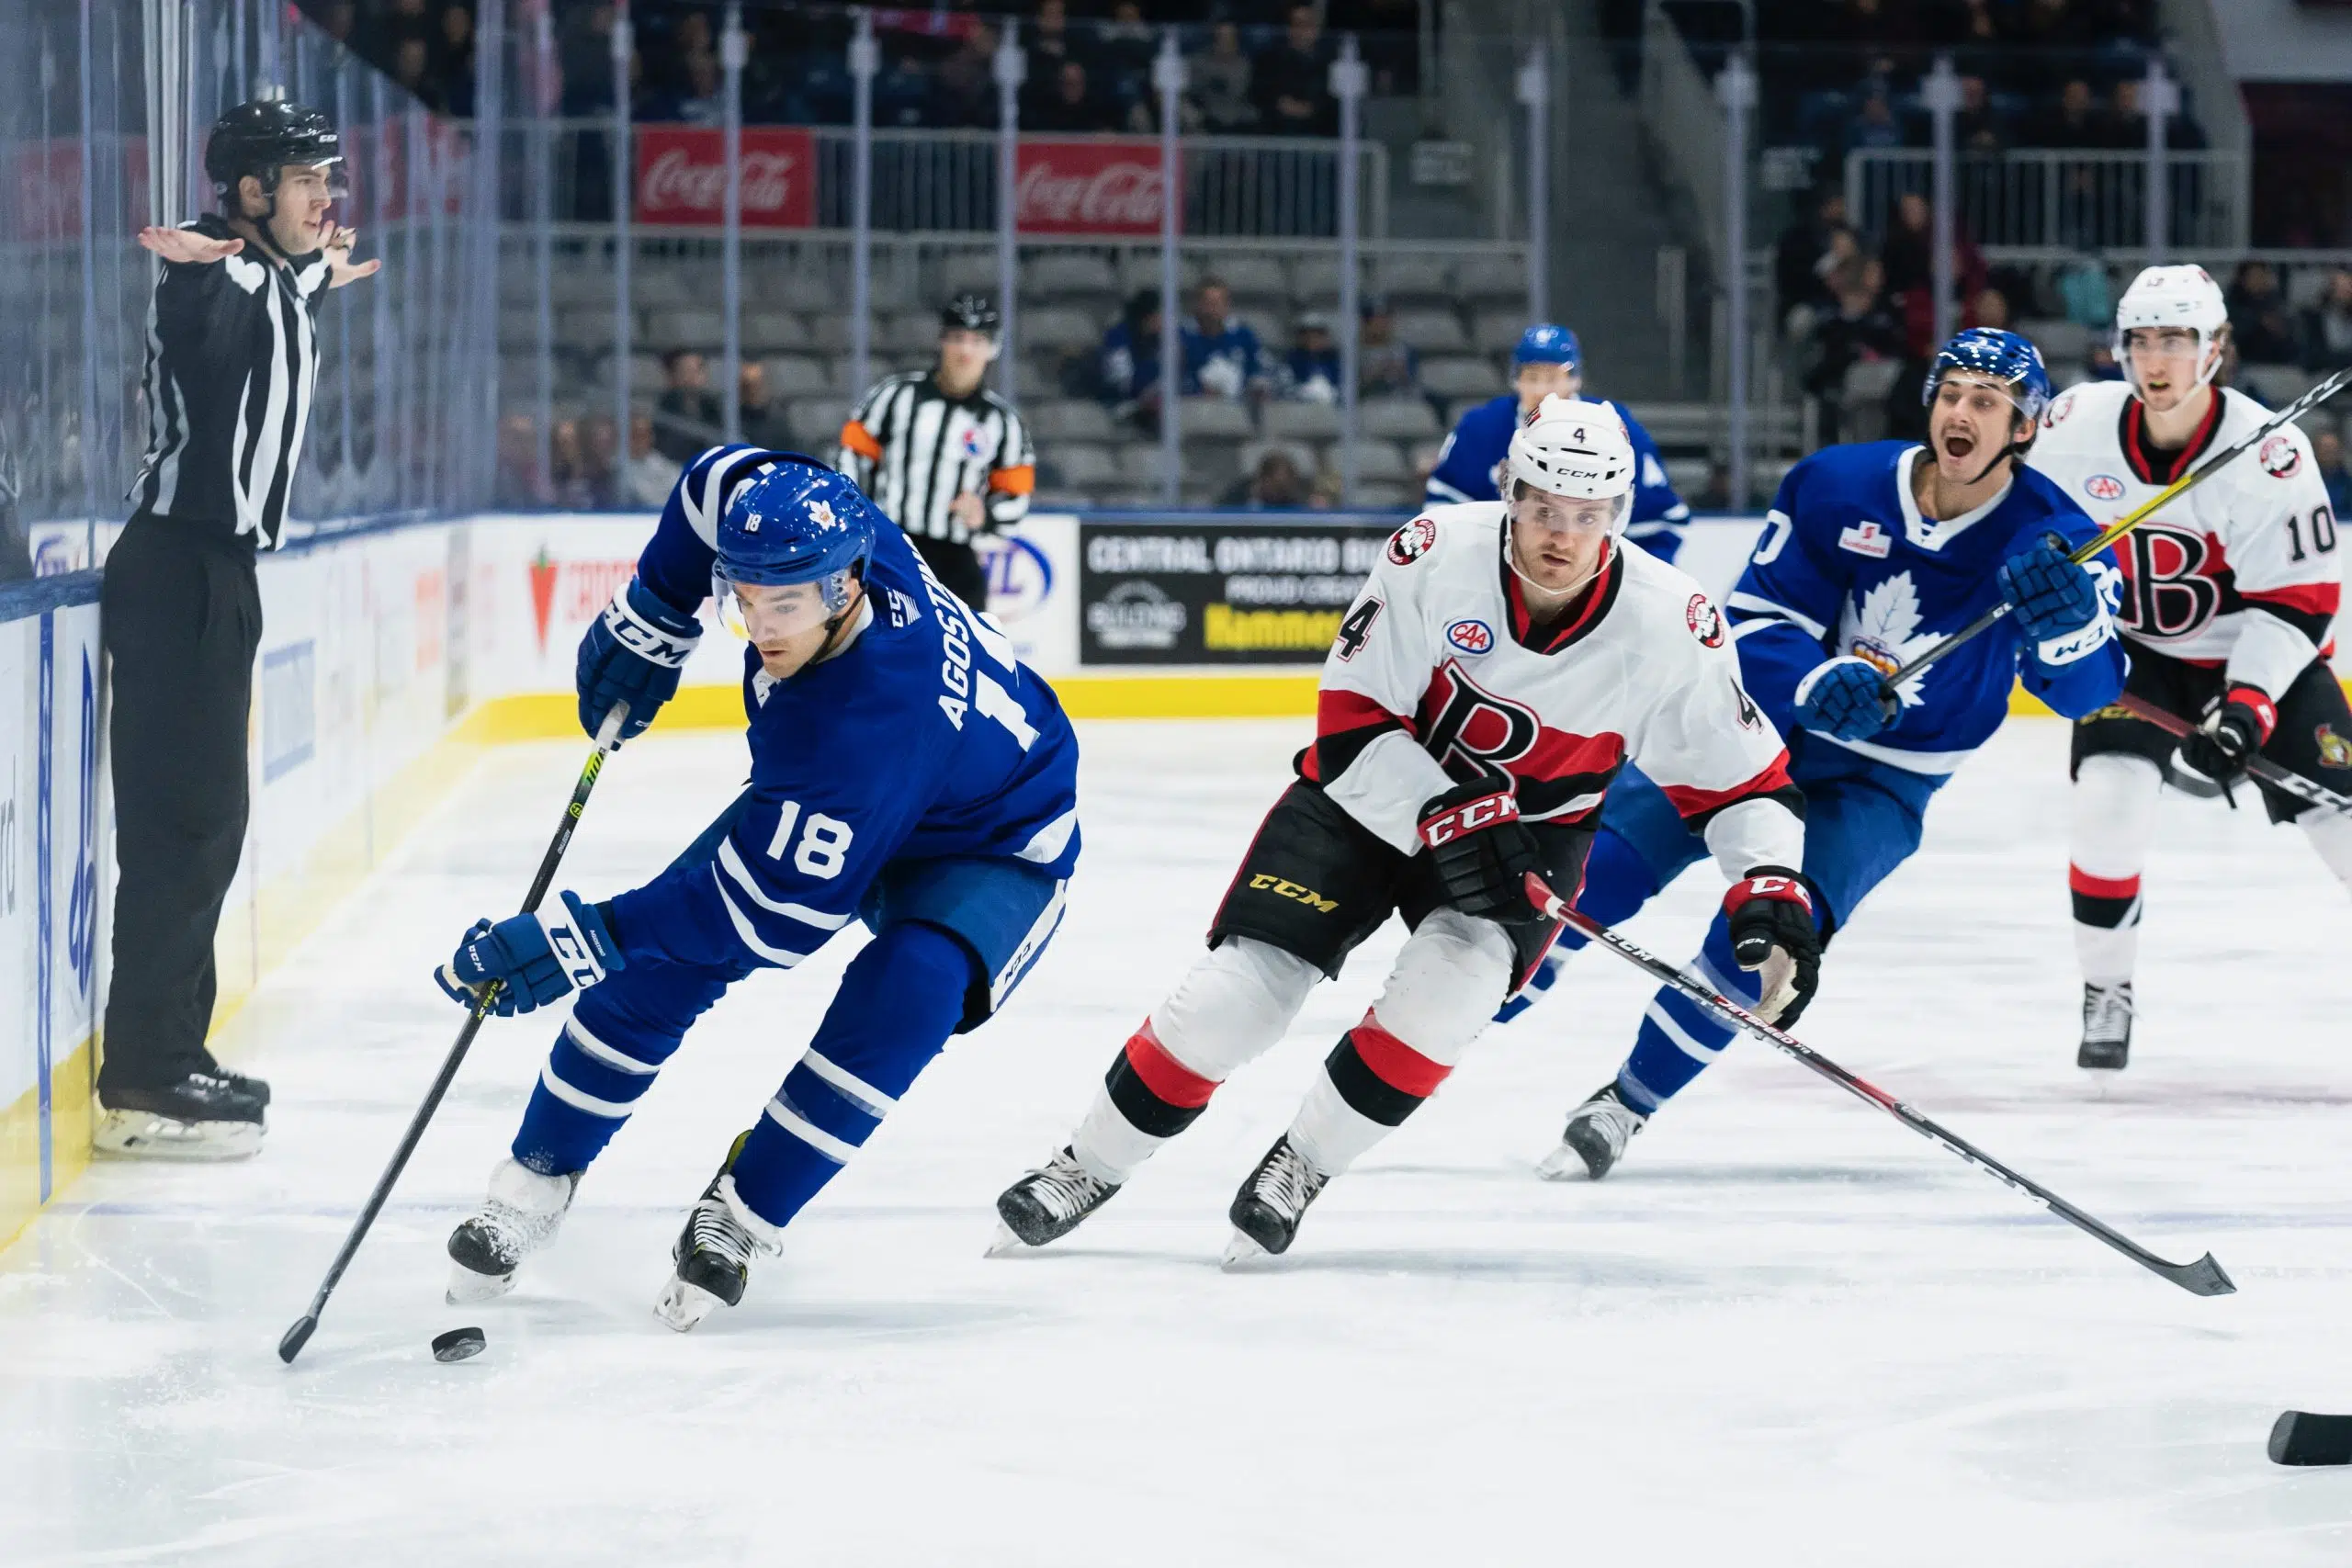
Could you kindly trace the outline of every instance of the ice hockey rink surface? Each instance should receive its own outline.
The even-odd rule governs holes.
[[[1836,941],[1806,1040],[2168,1258],[2215,1251],[2241,1293],[2199,1301],[2143,1271],[1767,1048],[1745,1041],[1645,1132],[1607,1182],[1546,1185],[1532,1175],[1568,1108],[1614,1070],[1650,987],[1609,953],[1581,955],[1562,992],[1480,1043],[1435,1101],[1323,1196],[1288,1258],[1241,1275],[1219,1269],[1232,1190],[1287,1122],[1318,1060],[1367,1004],[1401,933],[1393,925],[1314,999],[1294,1032],[1079,1234],[1041,1255],[986,1260],[995,1193],[1063,1139],[1117,1045],[1193,957],[1207,915],[1307,726],[1273,721],[1082,726],[1085,852],[1062,934],[1003,1017],[952,1048],[753,1276],[746,1303],[680,1337],[650,1315],[683,1212],[799,1053],[855,940],[741,987],[705,1021],[584,1184],[559,1244],[502,1303],[445,1307],[443,1242],[503,1150],[554,1028],[548,1016],[490,1024],[310,1348],[290,1370],[275,1357],[461,1021],[427,976],[471,917],[511,909],[543,849],[585,746],[547,742],[496,751],[234,1020],[229,1059],[275,1086],[266,1153],[239,1167],[95,1166],[0,1262],[0,1559],[14,1568],[74,1564],[2338,1564],[2352,1561],[2352,1472],[2274,1468],[2262,1444],[2280,1409],[2352,1410],[2352,908],[2299,836],[2247,811],[2169,796],[2149,887],[2132,1067],[2098,1086],[2073,1067],[2078,999],[2064,880],[2064,729],[2016,722],[1937,799],[1923,850]],[[744,772],[739,736],[650,738],[608,767],[558,884],[605,895],[649,877],[726,801]],[[1684,959],[1721,885],[1698,870],[1628,931]],[[479,1359],[436,1365],[427,1340],[465,1323],[488,1332]]]

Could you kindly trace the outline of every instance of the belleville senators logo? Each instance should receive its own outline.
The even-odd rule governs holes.
[[[1691,595],[1686,610],[1686,619],[1691,632],[1702,645],[1711,649],[1721,648],[1724,640],[1723,624],[1719,613],[1703,593]]]
[[[2352,739],[2336,734],[2330,724],[2322,724],[2316,728],[2314,734],[2321,765],[2333,768],[2352,769]]]
[[[2290,479],[2301,470],[2302,454],[2291,436],[2281,434],[2273,436],[2263,444],[2257,457],[2266,472],[2278,479]]]
[[[1390,537],[1385,552],[1388,560],[1399,566],[1410,565],[1434,547],[1436,540],[1436,525],[1431,519],[1422,517],[1412,520]]]

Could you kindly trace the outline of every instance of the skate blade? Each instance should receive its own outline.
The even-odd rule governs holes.
[[[490,1275],[481,1273],[453,1261],[445,1295],[447,1305],[457,1306],[478,1304],[498,1299],[512,1292],[515,1283],[515,1274]]]
[[[147,1112],[107,1111],[93,1134],[93,1153],[118,1158],[213,1162],[253,1157],[262,1147],[264,1130],[262,1123],[237,1122],[185,1122]]]
[[[1582,1156],[1572,1145],[1562,1141],[1535,1168],[1540,1179],[1551,1181],[1563,1181],[1576,1179],[1591,1179],[1591,1174]]]
[[[1017,1256],[1037,1250],[1022,1240],[1008,1225],[1001,1222],[992,1239],[983,1254],[989,1258]]]
[[[654,1307],[654,1314],[664,1325],[680,1333],[691,1331],[717,1307],[724,1303],[713,1293],[673,1276],[664,1288]]]
[[[1270,1258],[1271,1255],[1253,1238],[1237,1229],[1228,1243],[1221,1261],[1221,1267],[1227,1270],[1246,1268]]]

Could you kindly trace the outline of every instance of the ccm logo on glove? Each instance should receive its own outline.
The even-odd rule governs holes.
[[[1514,795],[1502,789],[1440,810],[1421,821],[1419,831],[1424,842],[1432,847],[1449,842],[1465,833],[1479,831],[1519,818],[1519,806]]]

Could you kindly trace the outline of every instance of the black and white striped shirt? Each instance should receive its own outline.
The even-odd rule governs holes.
[[[170,518],[232,536],[252,536],[263,548],[278,545],[312,400],[318,364],[316,320],[332,271],[325,253],[317,251],[281,266],[250,240],[243,251],[216,263],[164,263],[149,313],[143,390],[149,412],[150,445],[130,494],[137,515]],[[218,240],[238,237],[219,216],[211,214],[182,226]]]
[[[1035,452],[1024,423],[1009,402],[984,388],[958,400],[945,396],[928,371],[889,376],[868,391],[842,429],[837,465],[908,534],[966,543],[973,532],[950,514],[949,506],[960,493],[980,496],[987,532],[1009,525],[1025,516],[1035,487]]]

